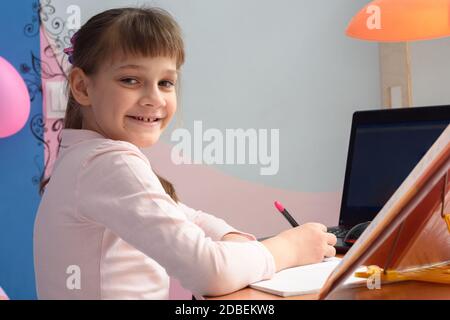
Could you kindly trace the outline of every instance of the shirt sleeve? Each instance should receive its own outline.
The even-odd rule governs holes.
[[[208,213],[206,213],[200,210],[195,210],[180,202],[178,204],[180,208],[186,215],[188,219],[200,227],[205,232],[206,236],[210,237],[216,241],[220,241],[225,234],[232,232],[234,232],[244,236],[251,240],[255,241],[256,237],[252,234],[240,231],[231,226],[222,219],[216,217]]]
[[[165,268],[169,275],[176,277],[184,287],[199,295],[221,295],[241,289],[251,283],[272,277],[275,271],[273,256],[264,245],[257,241],[238,242],[224,241],[214,241],[220,233],[226,229],[223,223],[208,217],[190,212],[186,215],[164,190],[157,177],[152,170],[147,158],[138,149],[134,150],[123,144],[106,143],[98,148],[82,165],[76,188],[79,218],[101,225],[109,229],[125,241],[156,261]],[[212,237],[207,237],[205,231],[187,218],[188,214],[202,223],[206,221],[216,221],[212,223],[205,223],[210,234],[217,234]],[[220,227],[212,227],[217,223]]]

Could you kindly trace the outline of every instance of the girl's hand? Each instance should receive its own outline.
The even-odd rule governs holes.
[[[308,223],[297,227],[283,231],[275,237],[262,241],[272,254],[274,258],[277,271],[287,268],[303,265],[321,262],[325,257],[333,257],[337,254],[334,246],[337,241],[336,236],[327,232],[326,226],[318,223]]]

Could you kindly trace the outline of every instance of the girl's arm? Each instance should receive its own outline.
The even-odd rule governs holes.
[[[251,241],[248,237],[240,233],[232,232],[225,234],[221,239],[221,241],[229,241],[242,242]]]
[[[206,236],[210,237],[216,241],[236,241],[240,242],[245,241],[253,241],[257,239],[251,234],[239,231],[234,228],[224,221],[224,220],[202,211],[193,209],[182,203],[178,203],[179,206],[183,211],[186,215],[188,219],[196,224],[205,231]]]

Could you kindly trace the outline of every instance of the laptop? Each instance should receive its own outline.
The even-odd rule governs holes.
[[[339,219],[339,225],[328,228],[328,232],[335,234],[339,238],[335,248],[338,253],[345,253],[352,246],[344,241],[350,230],[357,225],[371,221],[377,214],[444,130],[450,122],[450,105],[438,106],[358,111],[353,114]]]

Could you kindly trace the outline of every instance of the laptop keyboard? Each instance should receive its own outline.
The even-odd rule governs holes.
[[[344,238],[345,236],[348,232],[348,230],[341,227],[331,227],[333,228],[328,228],[328,232],[333,234],[338,238]]]
[[[327,232],[334,234],[337,238],[345,238],[345,236],[348,232],[349,230],[342,227],[336,226],[338,227],[331,227],[327,229]],[[258,238],[257,241],[262,241],[272,237],[274,236],[271,236],[267,237]]]

